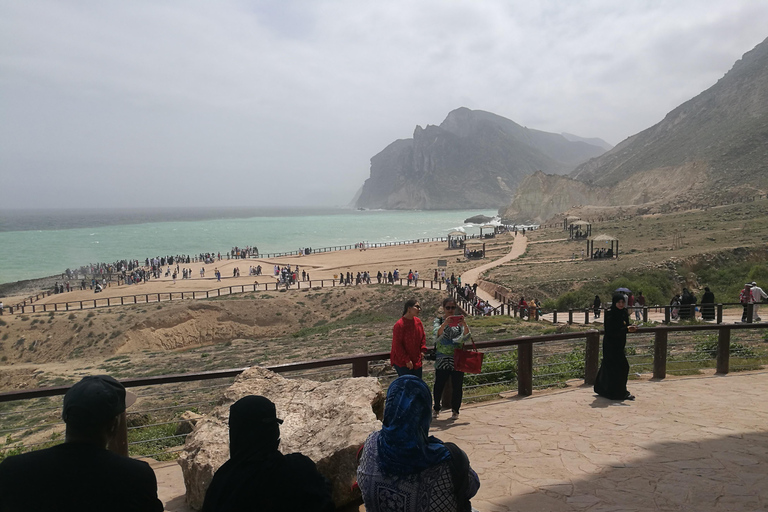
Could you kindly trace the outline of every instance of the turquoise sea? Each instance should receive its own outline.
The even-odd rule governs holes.
[[[92,210],[0,210],[0,283],[43,277],[63,273],[65,269],[93,263],[181,254],[198,254],[202,252],[225,253],[235,246],[256,246],[261,253],[293,251],[306,247],[316,248],[367,242],[390,242],[443,236],[462,226],[469,235],[479,233],[479,226],[464,223],[465,219],[480,214],[492,217],[497,213],[493,210],[447,211],[362,211],[346,209],[218,209]]]

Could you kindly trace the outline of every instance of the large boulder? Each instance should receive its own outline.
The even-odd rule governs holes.
[[[320,382],[304,379],[288,379],[260,367],[254,367],[243,372],[225,392],[221,403],[212,413],[197,421],[193,431],[187,438],[179,459],[185,481],[187,502],[194,509],[200,510],[205,494],[215,472],[229,457],[228,434],[228,418],[230,405],[241,398],[250,395],[263,395],[275,403],[278,417],[282,419],[280,451],[284,453],[300,452],[314,460],[319,471],[332,482],[334,502],[338,508],[359,498],[359,491],[352,491],[357,466],[356,453],[369,434],[381,427],[380,419],[382,414],[385,394],[376,378],[351,378]]]

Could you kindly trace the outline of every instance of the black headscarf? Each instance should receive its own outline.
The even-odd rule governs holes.
[[[229,426],[230,430],[230,459],[217,470],[206,493],[202,512],[239,512],[252,510],[275,511],[329,512],[334,510],[330,484],[317,470],[313,461],[300,453],[284,455],[277,450],[280,440],[279,424],[283,422],[277,418],[274,404],[263,396],[247,396],[237,401],[230,408]]]
[[[254,452],[273,451],[277,449],[280,441],[280,430],[279,425],[283,422],[277,418],[275,405],[268,399],[262,396],[251,395],[240,399],[230,407],[229,424],[230,448],[230,457],[234,459]]]
[[[615,292],[612,296],[612,301],[611,310],[618,310],[617,306],[615,305],[620,301],[625,301],[625,305],[626,303],[626,298],[624,294],[620,292]]]

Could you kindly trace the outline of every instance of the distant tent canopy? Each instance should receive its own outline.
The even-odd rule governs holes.
[[[481,240],[470,240],[466,242],[464,252],[465,256],[469,259],[478,258],[485,258],[485,243]]]
[[[455,249],[464,247],[464,242],[467,236],[465,232],[457,230],[454,230],[447,235],[448,249]]]
[[[492,230],[490,234],[485,236],[487,238],[493,238],[495,235],[496,225],[492,224],[487,224],[480,226],[480,233],[481,239],[483,236],[483,231],[484,229],[488,229]]]
[[[580,219],[580,217],[572,216],[567,216],[564,218],[563,229],[564,230],[568,230],[568,227],[575,221],[581,220]]]
[[[619,242],[618,238],[605,234],[600,234],[587,240],[587,253],[590,259],[617,258],[618,260],[619,250]],[[596,249],[594,245],[595,241],[599,244],[610,244],[610,248],[603,247]]]
[[[583,220],[578,220],[571,223],[568,229],[570,233],[570,239],[583,239],[588,237],[592,235],[591,223]]]

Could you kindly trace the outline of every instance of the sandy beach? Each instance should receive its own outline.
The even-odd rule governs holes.
[[[175,282],[170,276],[151,280],[145,283],[117,285],[115,281],[97,295],[91,289],[81,290],[77,289],[61,294],[55,294],[39,299],[35,304],[47,304],[84,301],[134,295],[203,291],[232,286],[251,286],[255,283],[273,285],[278,281],[273,271],[275,265],[296,267],[309,273],[311,281],[330,280],[342,273],[369,272],[374,282],[377,272],[392,272],[397,268],[404,279],[409,270],[418,271],[422,280],[432,280],[436,269],[445,269],[447,277],[452,273],[458,276],[471,269],[489,264],[489,260],[496,260],[508,255],[515,238],[510,233],[486,241],[487,258],[483,260],[465,260],[462,249],[448,249],[446,242],[428,242],[361,250],[355,249],[313,254],[305,256],[290,256],[274,258],[223,259],[210,264],[196,263],[184,264],[179,267],[192,269],[192,279],[177,278]],[[23,301],[29,296],[15,296],[2,299],[7,307]],[[262,266],[262,276],[249,276],[249,267]],[[216,268],[221,272],[222,278],[220,282],[214,276]],[[438,260],[446,260],[447,267],[438,267]],[[239,268],[241,277],[233,277],[234,268]],[[521,255],[525,249],[524,245],[514,252]],[[200,268],[205,268],[205,278],[200,277]],[[72,280],[70,286],[79,285],[80,280]],[[525,237],[517,237],[523,241]]]

